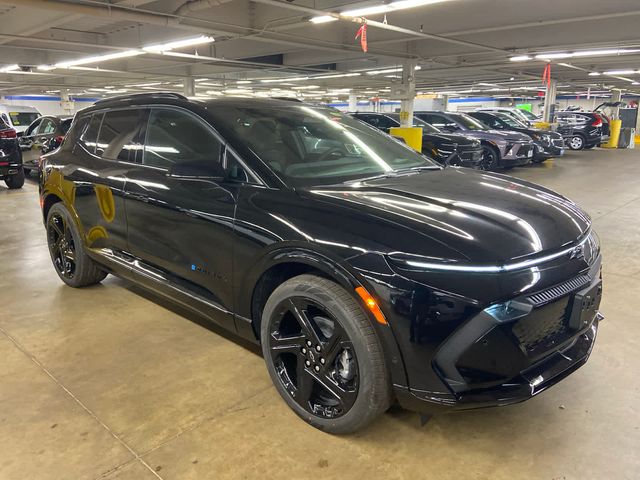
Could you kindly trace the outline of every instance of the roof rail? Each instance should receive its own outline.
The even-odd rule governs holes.
[[[170,98],[182,100],[189,100],[186,96],[176,93],[170,92],[152,92],[148,93],[141,93],[124,95],[106,98],[97,101],[95,104],[101,104],[109,102],[118,101],[141,98]]]

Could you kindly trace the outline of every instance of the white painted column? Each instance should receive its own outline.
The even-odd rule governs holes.
[[[552,79],[550,83],[547,88],[544,101],[543,114],[542,118],[543,122],[550,122],[551,120],[552,105],[554,105],[556,101],[556,94],[557,80]]]
[[[60,95],[61,97],[61,107],[66,115],[72,115],[75,109],[74,102],[70,98],[68,89],[61,89]]]
[[[351,90],[349,93],[348,107],[348,111],[351,112],[356,112],[357,110],[357,96],[355,92],[356,91]]]
[[[183,81],[183,92],[185,96],[190,97],[194,97],[195,95],[195,81],[193,77],[185,77]]]
[[[402,85],[401,106],[400,113],[401,127],[405,128],[413,126],[413,118],[415,94],[415,74],[416,60],[408,60],[403,63],[402,78]]]

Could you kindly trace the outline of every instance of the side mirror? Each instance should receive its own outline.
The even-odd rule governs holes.
[[[168,176],[180,178],[212,178],[222,180],[225,176],[225,172],[221,164],[216,161],[212,160],[210,161],[199,161],[176,164],[171,166],[168,171]]]

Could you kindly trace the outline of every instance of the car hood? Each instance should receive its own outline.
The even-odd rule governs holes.
[[[358,238],[362,247],[388,253],[395,252],[456,261],[490,263],[519,259],[567,247],[582,237],[590,228],[591,220],[583,210],[571,201],[545,188],[504,175],[484,173],[460,168],[443,169],[368,180],[353,184],[308,189],[303,193],[312,199],[330,203],[336,228],[339,228],[343,239],[353,242]],[[345,207],[350,210],[348,218],[340,219]]]
[[[437,141],[441,143],[450,144],[456,144],[460,146],[469,146],[475,144],[477,141],[477,139],[464,135],[451,134],[437,133],[428,133],[423,135],[424,138],[428,138]]]
[[[527,135],[515,131],[507,130],[465,130],[463,135],[470,137],[497,142],[512,142],[528,143],[532,141]]]

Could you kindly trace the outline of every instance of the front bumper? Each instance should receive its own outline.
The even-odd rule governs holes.
[[[474,149],[459,149],[458,151],[459,165],[470,168],[479,168],[482,162],[483,158],[483,151],[481,147]]]
[[[534,155],[534,144],[532,143],[525,144],[521,143],[517,143],[513,144],[507,144],[501,160],[501,166],[506,167],[522,166],[530,163]]]
[[[441,410],[462,410],[511,404],[525,401],[552,386],[586,363],[594,344],[601,315],[598,310],[601,298],[600,260],[597,260],[588,271],[561,283],[536,292],[517,297],[511,301],[520,306],[513,318],[498,319],[485,308],[462,325],[441,344],[433,358],[430,367],[439,375],[445,389],[427,391],[401,386],[394,386],[399,403],[405,408],[430,414]]]
[[[535,147],[534,159],[539,159],[543,158],[545,159],[553,157],[558,157],[564,155],[565,151],[564,139],[561,137],[551,140],[551,142],[536,142]]]

